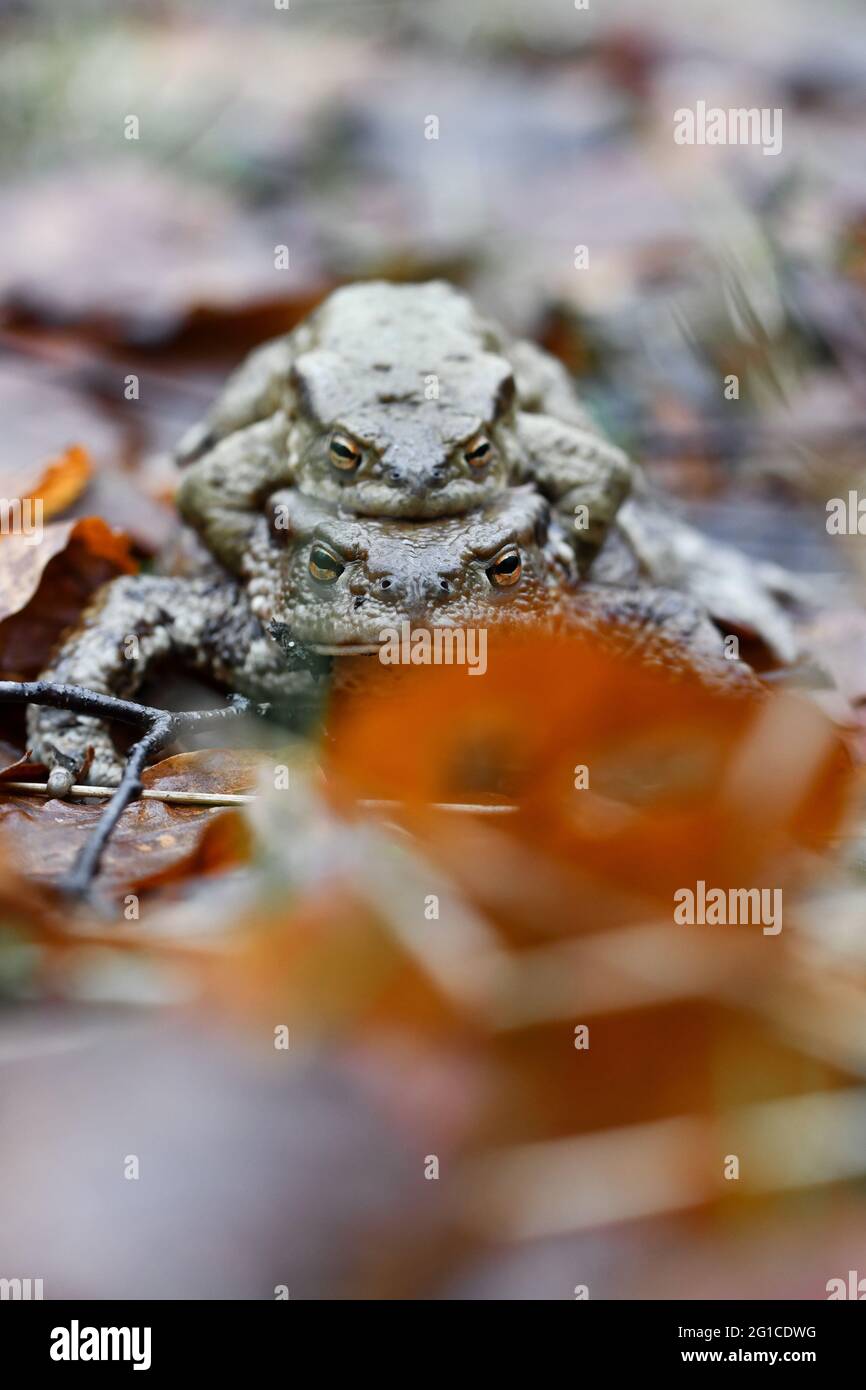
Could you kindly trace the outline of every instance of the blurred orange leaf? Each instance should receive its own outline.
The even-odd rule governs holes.
[[[500,887],[509,885],[518,846],[531,870],[530,895],[537,894],[549,870],[575,872],[609,902],[624,892],[669,903],[674,890],[702,879],[713,888],[779,882],[794,851],[821,846],[841,820],[848,794],[850,765],[829,721],[807,702],[777,695],[724,696],[683,674],[675,682],[660,670],[608,652],[585,638],[535,637],[494,642],[491,632],[488,671],[479,679],[454,666],[404,667],[376,686],[376,698],[342,700],[335,706],[327,769],[331,785],[346,796],[403,802],[426,841],[448,850],[449,867],[460,862],[478,878],[486,858]],[[431,812],[436,803],[481,804],[503,800],[514,805],[513,815],[475,819]],[[592,917],[565,893],[564,918]]]
[[[62,512],[74,503],[83,491],[91,475],[92,469],[88,453],[82,446],[73,445],[57,458],[47,464],[38,483],[27,495],[42,500],[44,520],[48,520]]]

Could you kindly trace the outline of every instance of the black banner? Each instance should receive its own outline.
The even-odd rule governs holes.
[[[315,1364],[334,1355],[334,1326],[346,1325],[362,1338],[344,1344],[358,1353],[370,1332],[383,1333],[376,1304],[326,1306],[288,1301],[281,1304],[194,1302],[107,1303],[7,1302],[0,1305],[0,1326],[6,1364],[54,1378],[98,1374],[101,1370],[158,1377],[185,1371],[223,1376],[265,1363],[299,1366],[298,1357],[307,1351]],[[665,1371],[677,1367],[806,1366],[825,1374],[850,1364],[863,1343],[863,1316],[834,1302],[585,1302],[544,1316],[544,1336],[566,1335],[573,1356],[599,1370],[648,1369]],[[439,1303],[423,1312],[424,1323],[441,1331],[445,1310]],[[410,1305],[399,1304],[395,1324],[393,1307],[387,1329],[395,1334]],[[424,1336],[424,1368],[429,1372],[432,1345]],[[535,1352],[547,1362],[550,1350],[536,1341]],[[506,1334],[501,1344],[504,1349],[513,1343]],[[487,1341],[485,1356],[498,1345]]]

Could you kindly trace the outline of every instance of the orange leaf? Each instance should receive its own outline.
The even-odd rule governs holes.
[[[73,445],[56,459],[47,464],[37,485],[28,492],[26,496],[42,500],[44,520],[48,520],[70,507],[82,493],[91,475],[92,467],[87,451],[79,445]]]
[[[412,824],[432,843],[477,879],[487,865],[493,887],[537,901],[550,872],[580,875],[580,885],[554,893],[563,919],[590,922],[624,894],[670,903],[674,890],[701,880],[718,888],[777,884],[795,850],[821,846],[839,822],[848,792],[849,764],[830,723],[810,704],[778,696],[724,697],[689,677],[673,681],[662,671],[607,652],[588,640],[537,637],[493,643],[491,632],[487,674],[475,679],[456,666],[389,669],[387,682],[372,673],[376,698],[348,699],[335,707],[328,768],[331,785],[348,797],[408,802]],[[436,803],[476,803],[506,800],[517,808],[508,818],[438,816],[429,808]]]

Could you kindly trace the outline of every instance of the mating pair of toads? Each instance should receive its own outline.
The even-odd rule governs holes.
[[[259,348],[233,373],[207,419],[183,440],[178,454],[185,468],[177,505],[198,538],[170,574],[118,578],[102,588],[77,629],[64,639],[45,678],[129,698],[161,660],[187,664],[232,690],[294,710],[305,706],[322,662],[350,654],[377,652],[384,631],[420,626],[474,629],[542,624],[587,633],[676,673],[686,668],[732,692],[755,683],[748,666],[728,658],[723,632],[750,631],[782,662],[795,655],[783,574],[704,540],[655,501],[623,452],[608,442],[591,422],[561,364],[529,342],[511,340],[449,285],[368,283],[340,289],[293,332]],[[31,750],[52,769],[51,788],[62,793],[81,775],[98,784],[116,784],[122,767],[106,727],[94,718],[41,706],[29,709]]]

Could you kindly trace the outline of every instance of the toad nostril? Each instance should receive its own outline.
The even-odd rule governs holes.
[[[355,610],[359,609],[363,605],[365,601],[365,596],[356,596],[353,602],[353,606]]]
[[[403,479],[402,475],[399,469],[393,468],[388,470],[387,477],[390,482],[398,485],[402,483]]]

